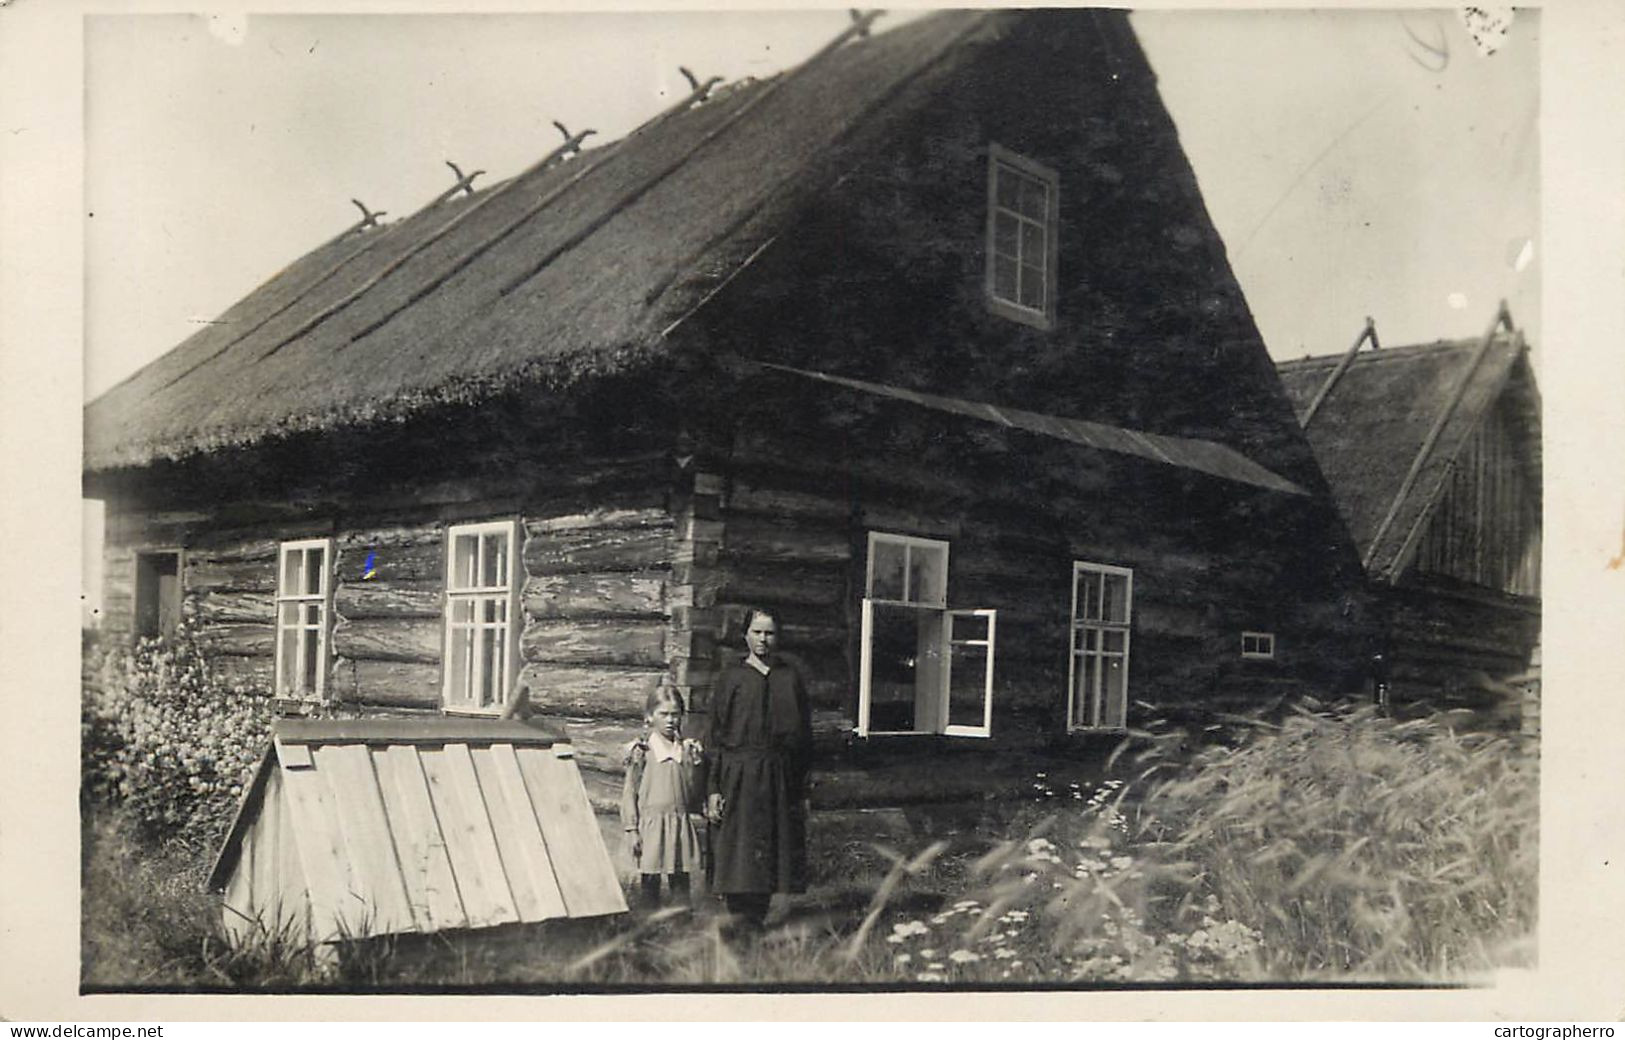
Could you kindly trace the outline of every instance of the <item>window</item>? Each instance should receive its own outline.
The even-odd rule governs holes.
[[[1245,631],[1241,635],[1241,657],[1248,659],[1273,659],[1275,647],[1274,633]]]
[[[328,538],[284,542],[280,547],[276,612],[276,696],[292,699],[321,700],[325,692],[332,585],[330,578],[331,542]]]
[[[1120,729],[1126,726],[1127,681],[1130,649],[1130,623],[1132,608],[1132,570],[1124,568],[1081,562],[1074,562],[1068,714],[1068,729]]]
[[[155,551],[137,553],[134,589],[135,611],[133,634],[140,639],[173,636],[181,615],[180,553],[176,551]]]
[[[1058,235],[1058,177],[1054,171],[994,144],[990,146],[988,194],[986,289],[990,309],[1006,317],[1045,329],[1054,325]]]
[[[991,610],[947,610],[948,543],[942,541],[892,534],[870,533],[863,612],[857,733],[861,736],[932,733],[954,736],[990,736],[996,612]]]
[[[518,522],[511,520],[453,526],[448,532],[446,638],[443,701],[448,711],[497,712],[504,706],[517,658],[518,627],[513,621],[518,609],[519,584],[514,578],[518,562]]]

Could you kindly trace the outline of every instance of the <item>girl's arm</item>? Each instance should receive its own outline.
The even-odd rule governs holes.
[[[620,810],[623,831],[637,832],[639,826],[640,816],[638,796],[645,759],[642,744],[635,741],[627,750],[625,758],[625,772]]]

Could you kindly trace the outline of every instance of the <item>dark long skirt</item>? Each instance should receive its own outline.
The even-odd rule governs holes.
[[[785,755],[771,750],[723,751],[718,760],[718,789],[724,798],[724,815],[713,844],[713,890],[719,893],[794,893],[806,890],[806,851],[805,820],[801,805],[792,797]]]

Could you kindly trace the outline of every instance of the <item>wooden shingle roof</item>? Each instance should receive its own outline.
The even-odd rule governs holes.
[[[788,212],[837,173],[841,158],[863,145],[863,134],[921,106],[1009,12],[952,11],[923,18],[867,39],[850,30],[809,62],[770,79],[723,86],[701,103],[677,105],[617,142],[546,163],[475,196],[449,199],[381,229],[348,232],[293,263],[184,342],[93,401],[85,413],[85,470],[93,472],[136,466],[297,432],[399,418],[437,404],[470,402],[519,384],[558,388],[659,357],[664,336],[776,232]]]
[[[1417,533],[1426,522],[1450,476],[1454,461],[1490,408],[1510,388],[1517,394],[1530,438],[1530,462],[1539,471],[1538,401],[1522,335],[1497,333],[1475,367],[1481,340],[1444,341],[1423,345],[1381,349],[1357,354],[1322,402],[1305,432],[1372,579],[1396,582],[1409,564]],[[1336,355],[1281,362],[1277,370],[1300,421],[1342,357]],[[1408,487],[1405,480],[1439,418],[1448,417]]]

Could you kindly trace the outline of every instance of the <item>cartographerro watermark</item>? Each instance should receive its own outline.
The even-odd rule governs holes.
[[[1616,1035],[1613,1026],[1569,1026],[1506,1026],[1496,1027],[1494,1034],[1497,1038],[1532,1038],[1532,1040],[1571,1040],[1571,1038],[1611,1038]]]

